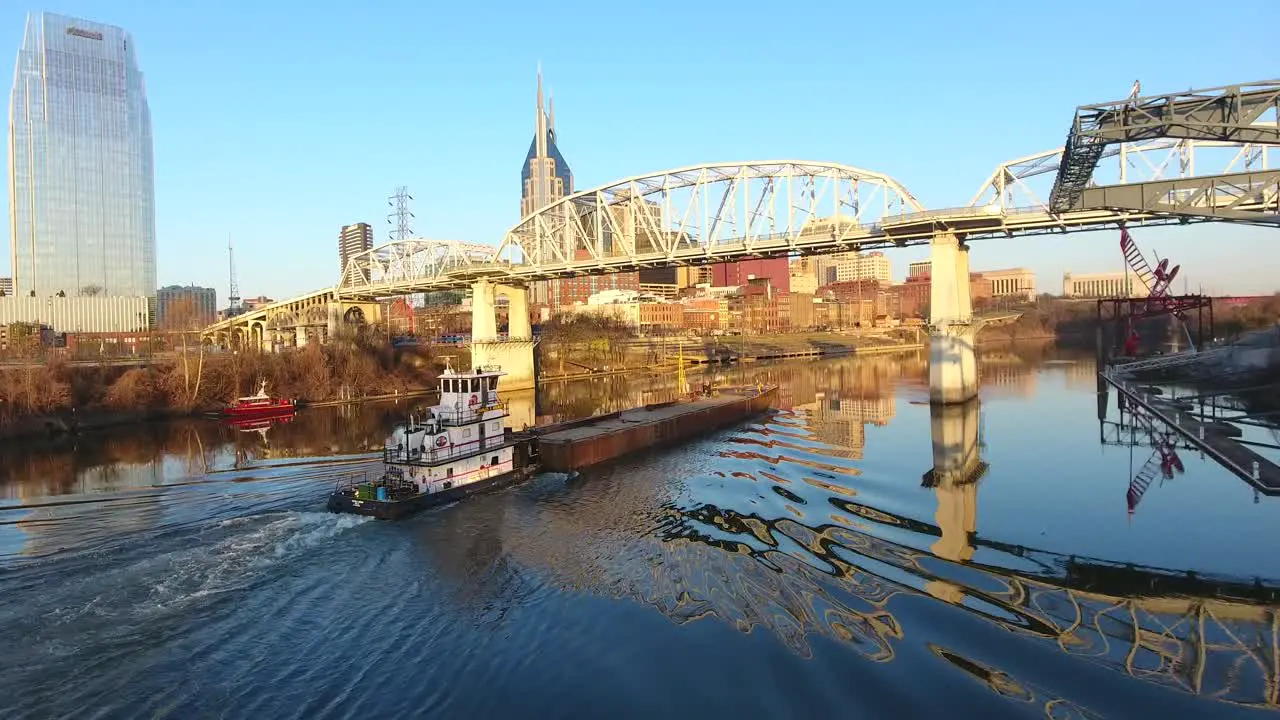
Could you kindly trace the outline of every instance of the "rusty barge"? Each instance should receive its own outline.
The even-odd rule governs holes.
[[[649,405],[639,408],[538,428],[532,431],[543,471],[571,472],[656,446],[688,440],[761,414],[777,403],[778,385],[724,389],[693,398]]]

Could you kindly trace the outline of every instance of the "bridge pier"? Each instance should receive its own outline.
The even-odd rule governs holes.
[[[499,378],[499,389],[511,391],[536,388],[536,369],[534,359],[534,347],[536,343],[532,336],[528,310],[527,288],[498,285],[481,279],[472,286],[472,367],[498,365],[505,374]],[[499,294],[508,299],[508,337],[504,339],[498,338],[496,316],[496,298]]]
[[[936,234],[931,241],[931,281],[929,330],[930,338],[930,402],[940,404],[963,403],[976,397],[978,393],[978,379],[974,348],[978,326],[973,318],[970,288],[969,249],[952,232]]]

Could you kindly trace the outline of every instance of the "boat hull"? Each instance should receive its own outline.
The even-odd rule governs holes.
[[[329,498],[327,508],[330,512],[356,514],[388,520],[400,519],[429,508],[460,500],[472,495],[497,489],[529,478],[537,471],[537,466],[527,466],[500,475],[435,493],[417,495],[402,500],[384,501],[365,499],[357,499],[351,491],[345,490],[332,493]]]
[[[232,419],[260,419],[270,417],[276,417],[295,414],[296,406],[291,403],[282,403],[274,405],[253,407],[229,407],[223,411],[223,416]]]

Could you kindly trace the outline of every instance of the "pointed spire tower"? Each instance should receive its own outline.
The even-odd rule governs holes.
[[[535,131],[522,171],[521,217],[527,216],[573,192],[572,173],[558,147],[554,124],[554,107],[544,97],[541,67],[539,62],[537,73]]]

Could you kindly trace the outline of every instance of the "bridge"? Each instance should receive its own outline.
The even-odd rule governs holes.
[[[706,164],[633,177],[567,196],[520,220],[495,246],[416,238],[381,246],[351,258],[336,286],[266,306],[208,327],[206,337],[267,347],[329,336],[344,322],[378,319],[380,298],[447,289],[473,289],[473,351],[487,361],[521,369],[509,376],[515,384],[532,384],[532,339],[525,322],[509,330],[509,340],[498,341],[492,313],[496,293],[524,307],[526,284],[538,280],[639,269],[931,244],[933,261],[930,329],[935,341],[931,359],[938,402],[962,402],[977,393],[971,343],[977,328],[968,291],[968,243],[982,238],[1035,236],[1129,225],[1157,225],[1220,221],[1276,227],[1280,220],[1280,169],[1275,169],[1275,149],[1280,143],[1280,79],[1078,107],[1064,147],[1000,164],[966,206],[929,210],[899,181],[884,173],[836,163],[793,160]]]

